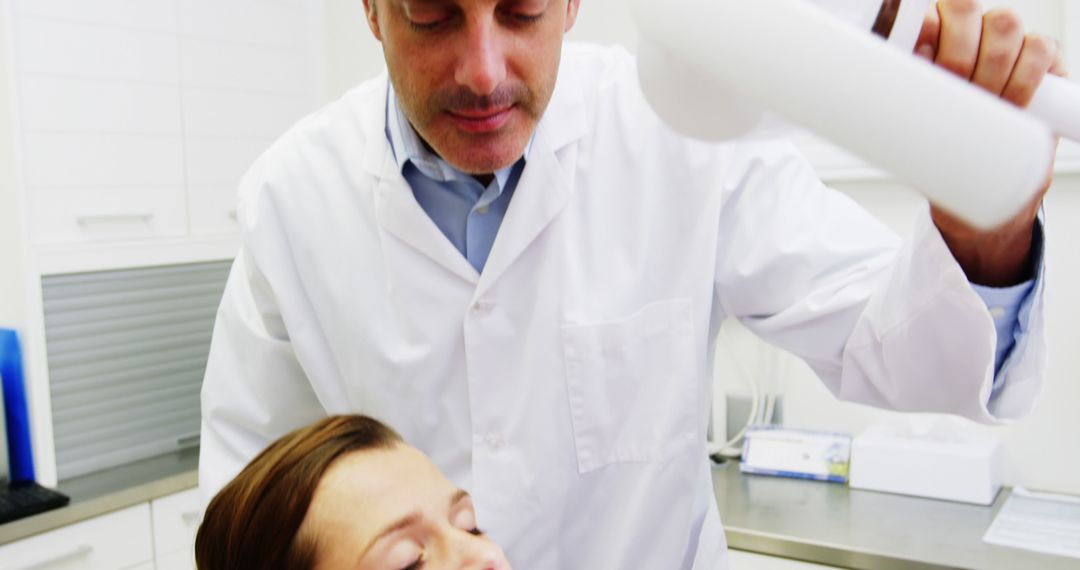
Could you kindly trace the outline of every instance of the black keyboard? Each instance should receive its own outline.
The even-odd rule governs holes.
[[[70,500],[67,496],[33,483],[16,483],[9,486],[0,484],[0,524],[6,523],[67,505]]]

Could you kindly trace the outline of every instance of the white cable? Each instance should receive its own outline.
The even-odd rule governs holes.
[[[761,411],[758,417],[758,423],[763,424],[768,424],[771,420],[770,411],[772,397],[773,399],[772,380],[770,373],[769,345],[763,342],[759,342],[757,349],[758,365],[758,378],[763,388],[763,396],[761,406]]]
[[[719,454],[729,457],[738,457],[741,453],[741,449],[733,446],[744,437],[750,426],[759,420],[758,412],[760,397],[760,390],[757,377],[750,372],[738,356],[732,345],[732,339],[725,327],[721,326],[719,333],[724,339],[726,344],[731,348],[731,358],[739,370],[740,375],[744,376],[751,390],[751,400],[750,412],[744,425],[736,434],[723,444],[719,445],[712,443],[708,446],[708,455]]]
[[[766,350],[765,352],[766,358],[765,367],[766,404],[761,423],[768,425],[773,424],[775,409],[776,398],[778,393],[778,367],[779,351],[770,345],[765,345]]]

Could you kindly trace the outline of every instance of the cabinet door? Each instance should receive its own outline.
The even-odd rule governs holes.
[[[193,550],[195,534],[202,518],[202,509],[200,493],[197,488],[184,491],[154,500],[151,505],[154,534],[153,540],[158,570],[190,570],[194,568]]]
[[[176,4],[180,34],[180,75],[188,197],[190,234],[197,237],[237,234],[236,192],[242,177],[255,159],[295,122],[315,109],[320,99],[317,86],[321,84],[317,52],[319,39],[311,24],[321,27],[319,2],[240,0],[185,0]]]
[[[823,565],[776,557],[744,551],[729,550],[729,570],[840,570],[836,567]]]
[[[194,558],[194,552],[185,550],[163,555],[157,555],[155,559],[156,562],[154,566],[155,570],[196,570]]]
[[[33,242],[38,245],[180,237],[187,234],[182,102],[179,87],[179,42],[176,32],[176,9],[173,0],[149,0],[137,3],[110,0],[89,3],[69,0],[18,0],[12,7],[13,50],[21,161]]]
[[[6,570],[112,570],[135,567],[153,562],[153,556],[149,505],[145,503],[28,538],[0,547],[0,557]]]

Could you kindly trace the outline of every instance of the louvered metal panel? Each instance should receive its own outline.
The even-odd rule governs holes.
[[[198,444],[199,396],[214,320],[231,261],[43,277],[43,299],[58,475],[62,480]]]

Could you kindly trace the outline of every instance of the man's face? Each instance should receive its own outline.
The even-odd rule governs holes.
[[[580,0],[365,0],[369,25],[383,45],[389,73],[403,111],[422,139],[440,156],[455,167],[470,174],[488,174],[514,163],[522,154],[551,97],[555,84],[564,33],[572,27]]]

